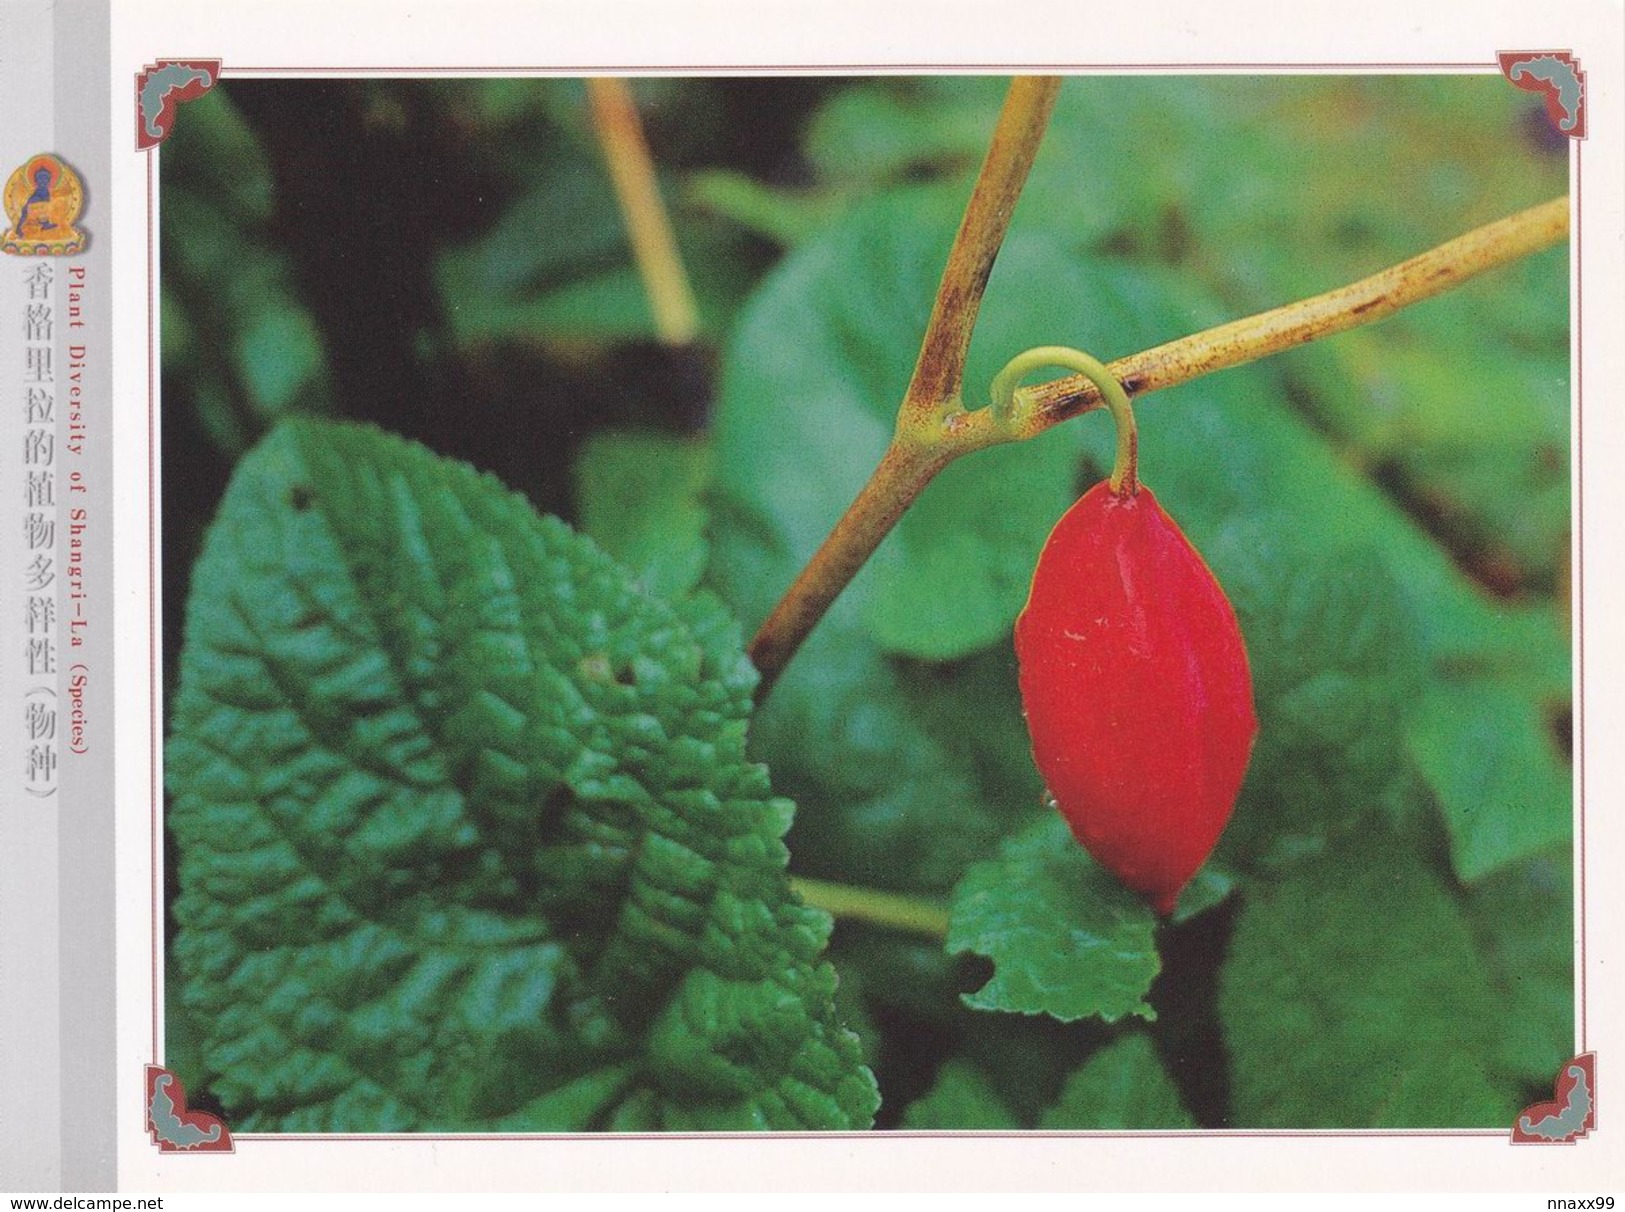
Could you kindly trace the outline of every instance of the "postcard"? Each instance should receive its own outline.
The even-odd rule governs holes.
[[[358,5],[353,21],[304,0],[263,11],[16,1],[7,8],[0,155],[0,445],[5,463],[8,743],[0,760],[0,1073],[15,1110],[0,1133],[0,1186],[10,1193],[752,1191],[1466,1192],[1558,1200],[1607,1196],[1623,1173],[1606,1110],[1618,1024],[1617,556],[1621,266],[1620,11],[1607,5],[1324,8],[1287,30],[1266,4],[1081,15],[1062,5],[960,6]]]

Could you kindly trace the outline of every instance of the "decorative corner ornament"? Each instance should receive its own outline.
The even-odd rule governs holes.
[[[234,1144],[229,1129],[216,1115],[188,1110],[184,1088],[175,1075],[158,1065],[146,1065],[146,1124],[153,1141],[161,1153],[234,1152]]]
[[[1518,1116],[1511,1134],[1513,1144],[1572,1144],[1589,1134],[1596,1126],[1596,1092],[1595,1053],[1588,1052],[1572,1059],[1562,1066],[1554,1082],[1553,1101],[1532,1104]]]
[[[0,253],[27,256],[70,256],[85,251],[87,235],[75,226],[84,205],[84,191],[79,176],[54,154],[42,153],[32,157],[11,174],[0,196],[6,219],[6,226],[0,238]]]
[[[1520,89],[1543,94],[1548,118],[1561,134],[1577,139],[1586,137],[1587,117],[1585,74],[1570,51],[1525,51],[1521,52],[1501,52],[1498,57],[1502,72],[1508,81]]]
[[[160,60],[136,74],[136,145],[138,150],[149,150],[161,144],[171,134],[180,103],[205,96],[219,79],[222,60]]]

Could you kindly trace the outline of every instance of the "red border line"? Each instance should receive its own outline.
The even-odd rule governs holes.
[[[1060,1139],[1065,1140],[1225,1138],[1234,1139],[1488,1138],[1503,1139],[1508,1133],[1503,1129],[1419,1130],[1394,1129],[1358,1131],[1334,1129],[1312,1130],[1199,1129],[1181,1130],[1075,1130],[1071,1131],[1033,1130],[900,1131],[887,1129],[856,1132],[580,1133],[489,1134],[475,1133],[315,1134],[234,1133],[233,1142],[279,1143],[288,1141],[331,1143],[373,1143],[396,1144],[419,1142],[462,1143],[560,1141],[576,1142],[665,1141],[699,1141],[830,1140],[883,1142],[904,1139],[954,1139],[968,1137],[991,1139]]]
[[[158,283],[155,268],[155,238],[153,217],[155,212],[154,149],[150,151],[146,165],[147,189],[146,237],[148,305],[147,323],[148,469],[147,486],[149,546],[149,686],[151,786],[151,834],[150,843],[152,910],[151,963],[152,967],[151,1062],[159,1063],[159,1005],[161,998],[159,952],[161,932],[160,909],[162,894],[159,874],[161,826],[160,815],[162,777],[159,710],[159,624],[157,614],[158,547],[156,489],[158,447],[156,427],[156,356],[155,331]]]
[[[1354,72],[1391,69],[1409,74],[1433,71],[1499,71],[1498,63],[1494,60],[1423,63],[1367,62],[1255,63],[1237,62],[1104,64],[1100,63],[1042,64],[976,63],[938,64],[886,63],[789,64],[698,64],[456,65],[292,66],[262,65],[222,67],[220,76],[249,74],[310,75],[358,75],[388,73],[433,76],[472,73],[513,73],[558,76],[607,75],[638,73],[666,75],[721,75],[759,73],[779,76],[880,73],[938,73],[975,72],[1033,74],[1093,72],[1107,74],[1182,71],[1198,72],[1263,71],[1284,75],[1294,72]]]
[[[1574,594],[1576,606],[1575,630],[1577,650],[1575,667],[1574,722],[1576,746],[1575,774],[1578,809],[1578,858],[1573,889],[1578,903],[1578,985],[1577,1010],[1580,1028],[1580,1053],[1589,1052],[1587,1004],[1587,950],[1585,744],[1584,542],[1583,351],[1583,197],[1582,178],[1583,140],[1574,140],[1574,219],[1573,260],[1574,292],[1575,460],[1576,491],[1575,510],[1576,548]]]
[[[1395,69],[1411,75],[1441,70],[1499,71],[1497,61],[1444,63],[1174,64],[958,64],[714,65],[584,65],[569,67],[484,66],[283,67],[265,66],[222,68],[221,75],[273,74],[284,76],[395,74],[434,76],[479,73],[529,73],[552,76],[632,73],[725,75],[758,72],[784,76],[843,73],[989,71],[1025,73],[1098,73],[1267,71],[1279,74]],[[159,707],[158,535],[156,486],[158,470],[156,356],[157,279],[155,261],[155,147],[147,150],[147,330],[150,743],[152,770],[150,820],[152,967],[151,1063],[159,1064],[161,900],[160,861],[162,778]],[[1587,1005],[1587,955],[1584,658],[1583,298],[1581,140],[1573,140],[1573,363],[1575,402],[1575,623],[1577,646],[1575,677],[1575,773],[1579,817],[1574,892],[1578,902],[1578,1018],[1581,1053],[1589,1051]],[[1046,1139],[1220,1137],[1242,1139],[1485,1138],[1506,1136],[1502,1129],[1277,1131],[1198,1129],[1166,1132],[958,1132],[772,1133],[773,1138],[866,1140],[955,1138]],[[655,1133],[582,1134],[255,1134],[236,1135],[235,1140],[261,1142],[472,1142],[762,1139],[760,1134]]]

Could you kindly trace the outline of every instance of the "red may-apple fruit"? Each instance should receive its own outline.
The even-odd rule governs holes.
[[[1211,571],[1147,488],[1120,495],[1103,482],[1086,493],[1060,520],[1043,548],[1015,634],[1021,689],[1036,765],[1074,834],[1093,856],[1164,916],[1211,852],[1229,819],[1241,786],[1257,727],[1247,656],[1234,611]]]

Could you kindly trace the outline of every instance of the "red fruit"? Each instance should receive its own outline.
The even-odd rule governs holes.
[[[1235,806],[1257,728],[1247,656],[1233,608],[1201,557],[1143,485],[1132,495],[1117,495],[1104,481],[1085,494],[1059,521],[1039,558],[1028,602],[1015,627],[1020,684],[1036,764],[1073,833],[1098,861],[1165,916],[1213,848]]]

